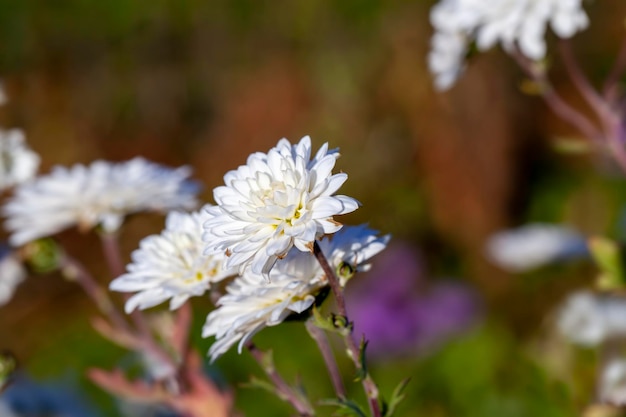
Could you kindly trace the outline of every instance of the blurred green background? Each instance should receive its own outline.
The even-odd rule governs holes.
[[[495,231],[530,221],[568,223],[587,234],[604,234],[618,239],[626,235],[620,222],[625,200],[623,176],[607,160],[596,154],[559,152],[557,144],[564,139],[577,140],[577,133],[554,117],[538,98],[522,94],[523,75],[500,49],[473,57],[465,74],[449,93],[435,93],[425,61],[431,32],[427,14],[433,2],[414,0],[344,0],[340,1],[164,0],[5,0],[0,2],[0,75],[10,100],[0,113],[3,126],[23,128],[32,147],[42,155],[42,173],[57,164],[88,163],[95,159],[124,160],[139,155],[170,165],[190,164],[204,186],[203,199],[210,202],[212,188],[221,184],[223,173],[243,163],[250,152],[268,150],[283,136],[295,141],[309,133],[316,148],[325,142],[342,150],[337,167],[350,176],[341,192],[359,199],[364,207],[342,219],[345,224],[369,223],[373,228],[420,247],[430,277],[454,277],[476,288],[485,307],[481,324],[437,350],[373,363],[371,368],[387,397],[402,378],[412,378],[398,416],[576,416],[593,397],[595,352],[572,348],[554,336],[551,313],[566,292],[592,283],[594,268],[585,264],[553,267],[521,276],[511,276],[486,261],[483,242]],[[20,287],[13,301],[0,309],[0,348],[11,349],[27,372],[40,379],[81,378],[87,366],[114,367],[126,354],[102,341],[88,324],[95,312],[78,289],[55,274],[32,277]],[[626,5],[618,1],[590,3],[591,27],[573,40],[581,63],[593,80],[600,81],[611,64],[623,34]],[[278,366],[290,379],[299,373],[314,398],[332,395],[318,355],[307,342],[301,325],[287,324],[258,334],[258,345],[273,348]],[[236,408],[247,415],[290,415],[289,407],[257,390],[243,389],[237,392]],[[95,238],[68,231],[61,237],[72,253],[88,260],[103,283],[109,279]],[[229,352],[211,371],[235,387],[259,372],[248,356]],[[121,237],[128,256],[143,236],[161,231],[163,218],[139,215],[129,221]],[[555,58],[552,78],[569,100],[582,105]],[[108,415],[115,416],[110,399],[83,379],[81,385]],[[196,299],[196,345],[205,352],[211,343],[198,335],[208,307]],[[358,398],[360,386],[351,387]]]

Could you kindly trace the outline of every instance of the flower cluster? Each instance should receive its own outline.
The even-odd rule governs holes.
[[[429,70],[434,74],[436,87],[442,91],[451,87],[463,69],[465,57],[471,43],[475,41],[477,47],[481,52],[489,49],[499,42],[509,53],[517,48],[527,59],[538,60],[544,58],[546,54],[545,32],[548,24],[559,38],[568,38],[588,26],[588,18],[582,7],[582,0],[440,0],[431,11],[430,19],[435,31],[431,41],[431,51],[428,57]]]
[[[312,159],[310,137],[305,137],[295,146],[283,139],[266,154],[256,153],[250,156],[246,165],[226,174],[225,185],[215,189],[214,194],[217,205],[207,205],[198,212],[190,214],[172,212],[167,215],[165,230],[161,234],[146,237],[132,256],[133,262],[127,266],[127,273],[114,280],[109,287],[114,291],[137,292],[126,302],[126,311],[149,308],[170,299],[170,309],[176,309],[191,296],[202,295],[217,281],[236,276],[226,287],[226,292],[217,302],[217,307],[207,318],[203,331],[203,337],[216,336],[216,341],[208,351],[213,361],[239,341],[239,349],[264,327],[277,325],[293,314],[303,313],[328,292],[329,280],[312,251],[316,243],[336,272],[342,287],[355,272],[369,269],[368,260],[387,246],[389,236],[380,237],[366,226],[343,227],[332,216],[351,212],[359,206],[353,198],[334,194],[347,178],[346,174],[331,174],[339,152],[329,150],[325,143]],[[321,239],[332,234],[332,239]]]
[[[252,273],[267,276],[278,259],[285,257],[293,246],[304,252],[311,252],[314,241],[324,235],[337,232],[342,226],[334,220],[333,216],[349,213],[358,208],[358,202],[352,198],[340,195],[333,195],[346,180],[348,176],[343,173],[330,175],[339,155],[336,150],[329,150],[326,143],[311,159],[311,141],[307,135],[296,146],[283,139],[267,153],[254,153],[247,159],[247,164],[227,173],[224,178],[225,185],[214,189],[214,198],[217,205],[208,209],[212,217],[204,225],[208,252],[222,251],[228,255],[226,267],[239,267],[240,274],[251,268]]]
[[[173,169],[147,161],[142,158],[136,158],[126,162],[116,163],[97,161],[88,166],[77,164],[71,168],[55,167],[51,173],[19,186],[11,199],[4,207],[3,211],[7,219],[5,226],[12,233],[9,242],[16,247],[39,238],[49,236],[65,229],[76,225],[84,231],[99,225],[107,232],[112,232],[118,229],[126,215],[143,211],[153,211],[164,212],[177,209],[194,209],[197,204],[195,196],[199,190],[197,184],[187,179],[192,171],[187,167]]]

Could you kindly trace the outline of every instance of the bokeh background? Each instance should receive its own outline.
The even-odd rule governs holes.
[[[30,145],[42,156],[42,173],[57,164],[88,163],[96,159],[125,160],[138,155],[169,165],[192,165],[195,178],[204,183],[203,201],[212,202],[211,189],[221,184],[223,173],[243,163],[250,152],[268,150],[283,136],[295,141],[308,134],[317,148],[325,142],[342,150],[337,167],[350,176],[342,192],[360,200],[364,206],[342,220],[346,224],[364,223],[393,237],[389,250],[376,259],[374,271],[348,286],[349,300],[369,337],[381,341],[372,345],[372,371],[387,396],[404,376],[412,378],[398,416],[575,416],[593,397],[596,352],[572,347],[554,335],[553,311],[568,291],[591,284],[595,268],[585,262],[551,267],[521,275],[511,275],[487,261],[484,242],[495,231],[533,221],[566,223],[589,235],[602,234],[617,238],[625,237],[623,210],[626,199],[623,177],[609,161],[598,154],[563,152],[563,141],[585,140],[547,110],[540,98],[524,93],[524,75],[500,49],[471,57],[467,72],[450,92],[435,93],[426,63],[431,28],[427,17],[432,1],[408,0],[277,1],[229,0],[94,0],[0,1],[0,75],[10,102],[0,110],[2,126],[24,128]],[[53,273],[32,276],[20,287],[12,302],[0,309],[0,347],[16,354],[22,371],[38,382],[68,385],[106,417],[121,415],[113,400],[85,380],[84,370],[94,365],[109,368],[131,361],[127,353],[107,344],[89,326],[95,311],[76,286]],[[591,26],[573,40],[580,63],[594,81],[603,80],[623,37],[626,5],[615,1],[588,4]],[[326,377],[301,325],[287,324],[258,334],[258,345],[273,349],[278,366],[290,379],[299,374],[313,398],[332,395]],[[238,386],[260,372],[247,355],[231,352],[208,369],[221,383]],[[60,237],[70,252],[88,261],[103,283],[110,279],[95,238],[68,231]],[[289,406],[254,389],[239,389],[235,408],[247,415],[289,415]],[[147,215],[130,218],[122,234],[126,259],[142,237],[162,230],[163,217]],[[586,111],[554,57],[552,79],[565,96]],[[199,329],[209,308],[203,300],[194,300],[196,347],[205,352],[212,341],[199,338]],[[386,296],[370,296],[384,288]]]

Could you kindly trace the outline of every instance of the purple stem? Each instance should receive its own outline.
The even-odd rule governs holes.
[[[542,97],[555,114],[575,127],[587,137],[599,144],[603,144],[603,136],[601,131],[583,114],[571,106],[557,94],[547,77],[544,70],[533,62],[529,60],[519,52],[515,52],[511,55],[529,77],[540,86]]]
[[[349,323],[343,292],[338,279],[333,269],[329,264],[317,241],[314,244],[313,253],[323,270],[325,274],[336,300],[337,307],[340,313],[346,320]],[[370,374],[366,373],[365,377],[361,380],[369,405],[372,417],[382,417],[379,402],[379,392],[377,387]],[[355,366],[358,370],[363,371],[363,365],[360,359],[361,352],[354,338],[352,332],[344,336],[349,355]]]
[[[604,84],[603,91],[604,98],[611,102],[614,98],[616,86],[620,78],[626,69],[626,36],[622,41],[617,57],[606,80]]]
[[[141,342],[148,351],[169,366],[173,375],[179,367],[174,359],[159,346],[155,339],[143,313],[137,309],[131,313],[131,318],[140,335]],[[117,234],[113,233],[99,233],[100,238],[104,255],[112,275],[116,277],[124,273],[125,269],[122,259]],[[178,385],[171,380],[169,386],[175,386]],[[126,293],[123,298],[127,301],[129,297]]]
[[[339,369],[330,345],[323,330],[318,327],[308,319],[305,324],[307,330],[313,339],[315,340],[322,355],[336,394],[339,398],[344,399],[346,398],[346,392]]]
[[[264,358],[265,353],[260,350],[252,343],[248,343],[246,346],[248,350],[273,383],[282,399],[288,401],[296,410],[300,416],[313,416],[314,412],[311,406],[304,400],[286,383],[282,377],[272,365],[268,367],[265,363]]]
[[[594,88],[579,66],[577,61],[574,56],[570,43],[566,40],[560,40],[559,45],[561,55],[567,71],[573,83],[601,121],[605,132],[605,141],[615,160],[623,171],[626,173],[626,150],[624,146],[622,134],[622,124],[619,115],[612,109],[610,105]]]
[[[79,285],[88,296],[95,303],[97,307],[110,321],[118,329],[127,333],[131,332],[130,327],[109,297],[107,292],[99,285],[95,279],[80,262],[67,254],[63,254],[59,266],[60,269],[65,276],[79,284]]]

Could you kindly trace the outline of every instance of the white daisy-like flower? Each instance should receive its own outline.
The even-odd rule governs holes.
[[[585,238],[574,230],[558,225],[536,223],[513,229],[501,231],[491,236],[488,241],[486,247],[487,256],[492,262],[506,270],[513,272],[522,272],[534,269],[552,263],[584,256],[588,254],[587,244]]]
[[[292,314],[302,313],[313,305],[315,298],[328,284],[325,274],[313,254],[292,249],[287,256],[270,271],[270,282],[265,282],[249,271],[234,280],[227,288],[227,293],[217,301],[218,308],[209,314],[203,330],[203,337],[215,336],[216,340],[208,352],[213,361],[239,341],[239,353],[245,344],[259,331],[266,327],[278,325]],[[352,271],[366,270],[370,266],[365,262],[385,248],[390,236],[377,237],[377,232],[364,226],[358,227],[346,227],[333,236],[330,240],[322,240],[319,245],[332,267],[340,271],[347,266]]]
[[[55,167],[50,174],[42,176],[31,182],[23,184],[16,188],[14,195],[4,207],[3,212],[6,218],[5,226],[12,233],[9,241],[12,245],[17,246],[39,238],[49,236],[73,226],[77,226],[82,230],[88,230],[99,225],[107,232],[112,232],[118,229],[127,214],[145,211],[165,212],[178,209],[192,209],[197,206],[196,195],[200,187],[188,178],[192,172],[188,166],[174,169],[150,162],[142,158],[135,158],[126,162],[116,163],[97,161],[88,166],[77,164],[70,168]]]
[[[602,371],[599,390],[600,402],[607,403],[618,406],[622,406],[626,405],[626,360],[619,357],[608,362]]]
[[[19,129],[0,130],[0,190],[6,189],[30,180],[35,176],[39,166],[40,158],[38,154],[33,151],[26,145],[24,132]]]
[[[12,298],[17,286],[24,281],[27,276],[26,270],[24,266],[17,256],[14,253],[3,250],[0,260],[0,306],[7,304]]]
[[[324,235],[336,232],[343,226],[334,220],[333,216],[349,213],[357,209],[359,204],[354,198],[334,194],[347,179],[345,173],[331,174],[339,153],[335,150],[329,150],[325,143],[311,160],[311,139],[306,135],[298,144],[293,145],[286,139],[280,140],[277,145],[267,153],[254,153],[247,159],[247,164],[227,173],[224,178],[225,185],[214,189],[214,196],[217,206],[208,208],[213,217],[206,222],[204,239],[207,245],[207,252],[222,251],[227,253],[226,267],[238,267],[240,274],[250,268],[253,273],[267,277],[278,258],[284,258],[293,246],[302,251],[311,252],[314,241]]]
[[[449,88],[463,69],[465,56],[470,43],[475,41],[478,50],[483,51],[491,48],[498,42],[508,51],[518,48],[521,53],[531,60],[539,60],[544,58],[546,54],[545,34],[548,24],[559,38],[569,38],[579,31],[586,28],[588,24],[588,18],[582,6],[582,0],[440,0],[431,10],[430,19],[435,31],[431,43],[431,51],[428,58],[430,71],[435,75],[436,87],[441,90]]]
[[[132,262],[127,267],[127,272],[110,283],[110,290],[125,292],[138,292],[127,300],[124,308],[128,314],[137,308],[142,309],[150,308],[170,299],[170,310],[177,309],[192,296],[202,296],[210,287],[214,283],[236,274],[236,270],[223,268],[224,255],[220,253],[203,255],[204,248],[202,223],[208,219],[208,214],[204,209],[194,213],[170,212],[166,219],[166,228],[158,235],[152,235],[145,238],[140,242],[140,248],[132,252]]]
[[[558,313],[557,320],[557,326],[561,334],[572,342],[583,346],[592,347],[597,346],[607,340],[626,336],[626,300],[617,296],[599,295],[586,291],[581,291],[570,295]]]

